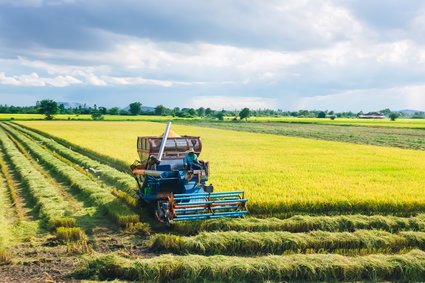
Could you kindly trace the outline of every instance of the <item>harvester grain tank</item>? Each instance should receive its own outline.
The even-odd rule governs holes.
[[[208,162],[201,162],[201,166],[194,169],[184,163],[184,157],[192,151],[199,157],[202,150],[202,143],[199,136],[181,136],[170,130],[171,122],[169,122],[162,137],[151,136],[137,137],[137,149],[140,160],[134,163],[131,168],[138,185],[137,193],[140,199],[152,207],[158,220],[165,223],[173,221],[179,221],[228,217],[240,217],[248,213],[246,206],[247,201],[244,197],[244,191],[222,192],[213,192],[213,186],[208,184],[209,168]]]

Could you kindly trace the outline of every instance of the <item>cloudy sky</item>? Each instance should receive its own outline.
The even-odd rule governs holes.
[[[49,98],[57,101],[78,102],[109,107],[124,106],[137,100],[148,106],[164,105],[168,107],[210,107],[215,109],[268,108],[288,110],[309,109],[367,111],[389,108],[394,110],[409,109],[425,110],[425,0],[266,0],[209,0],[205,1],[185,0],[119,0],[0,0],[0,104],[32,105],[38,100]]]

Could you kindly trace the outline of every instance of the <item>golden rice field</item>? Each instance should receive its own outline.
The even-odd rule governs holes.
[[[405,128],[425,128],[425,119],[398,119],[395,121],[391,121],[388,119],[378,120],[374,120],[350,118],[338,118],[334,120],[327,119],[311,118],[283,117],[250,117],[247,121],[256,122],[254,121],[263,122],[269,121],[272,122],[307,123],[327,124],[334,125],[345,125],[368,126],[398,127]],[[198,120],[202,118],[182,118],[167,116],[141,115],[136,116],[104,115],[104,120],[109,121],[158,121],[181,120]],[[41,114],[4,114],[0,114],[0,120],[42,120],[46,117]],[[91,115],[59,114],[53,116],[55,120],[92,120]],[[225,117],[226,122],[231,120],[235,117]]]
[[[173,124],[172,129],[181,134],[201,136],[203,141],[203,152],[200,159],[210,160],[211,174],[210,180],[217,191],[230,190],[245,190],[249,199],[249,206],[252,214],[260,214],[275,215],[289,213],[338,213],[342,212],[371,214],[378,213],[400,214],[425,210],[425,196],[423,192],[425,177],[425,151],[419,151],[297,138],[265,134],[259,134]],[[20,124],[34,128],[103,154],[116,158],[130,164],[137,158],[136,149],[136,137],[146,135],[161,135],[166,124],[149,122],[133,122],[31,121],[21,121]]]
[[[137,116],[132,116],[108,115],[104,115],[104,120],[109,121],[107,120],[129,121],[135,120],[148,121],[152,120],[159,121],[163,121],[161,120],[167,121],[171,119],[188,120],[192,120],[197,118],[174,118],[170,116],[141,115]],[[41,120],[45,119],[45,115],[41,114],[8,114],[0,113],[0,120]],[[54,120],[92,120],[91,115],[87,114],[75,115],[77,114],[54,114]]]

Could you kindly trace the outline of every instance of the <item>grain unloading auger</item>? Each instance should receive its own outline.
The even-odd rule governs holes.
[[[226,217],[240,217],[248,213],[246,206],[247,201],[244,197],[244,191],[224,192],[213,192],[213,185],[207,185],[209,171],[208,162],[201,162],[197,169],[184,163],[185,156],[191,152],[199,156],[202,149],[201,137],[189,136],[180,136],[170,130],[171,122],[169,122],[163,135],[159,137],[137,137],[137,149],[140,159],[133,164],[131,168],[138,185],[138,196],[146,203],[152,206],[159,221],[166,223],[173,221],[180,221]]]

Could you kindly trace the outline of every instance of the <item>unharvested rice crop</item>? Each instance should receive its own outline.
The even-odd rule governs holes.
[[[203,148],[202,158],[210,161],[211,181],[217,191],[244,190],[249,200],[249,208],[252,214],[274,216],[288,216],[301,213],[330,214],[352,213],[409,215],[425,211],[425,196],[423,192],[423,181],[425,177],[425,152],[409,150],[305,139],[264,134],[258,134],[189,126],[173,125],[173,130],[180,134],[197,135],[202,136]],[[93,122],[28,121],[19,123],[41,130],[97,152],[114,157],[130,164],[137,158],[135,142],[137,136],[150,135],[159,135],[163,132],[164,124],[145,122]]]

